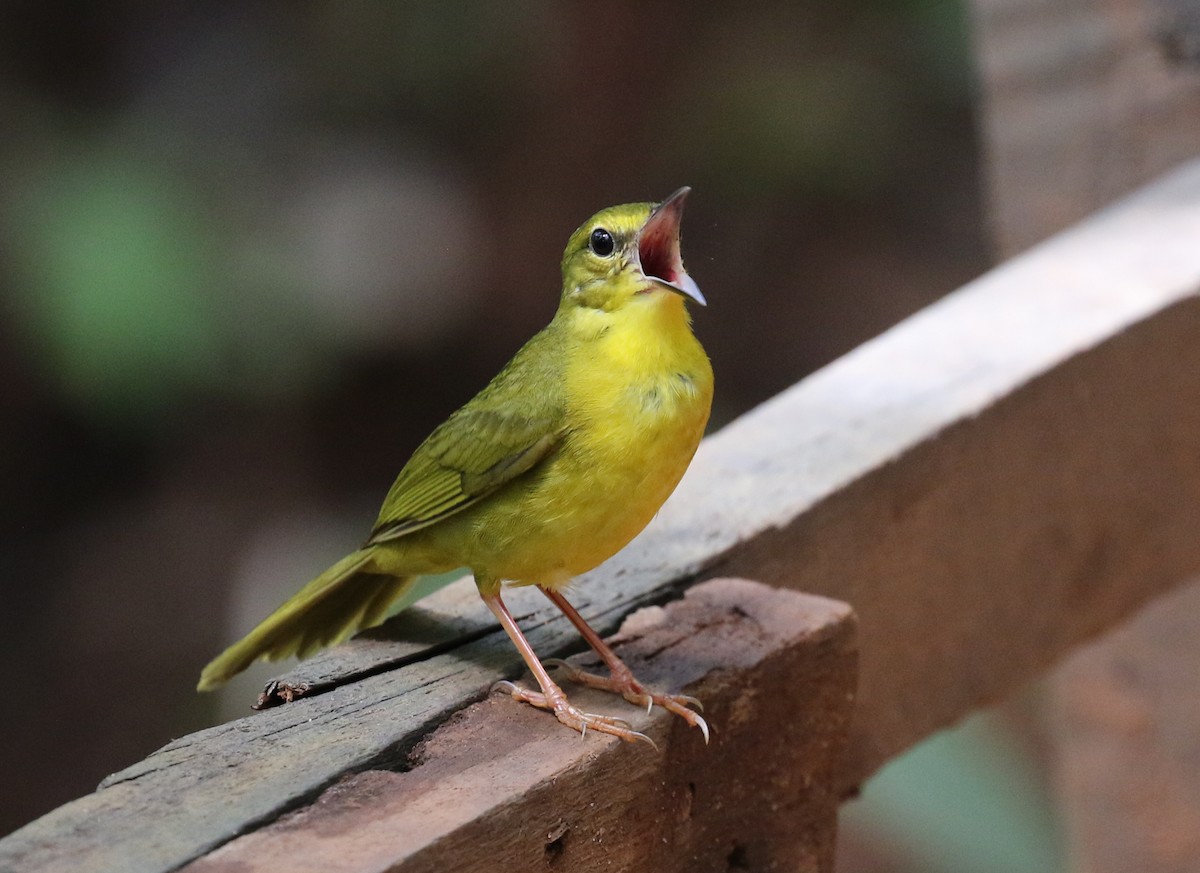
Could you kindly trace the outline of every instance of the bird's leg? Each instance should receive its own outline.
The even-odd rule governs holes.
[[[499,688],[510,694],[514,699],[528,703],[536,707],[553,711],[559,721],[585,735],[589,729],[613,735],[630,742],[641,740],[654,746],[653,741],[643,733],[631,729],[629,723],[621,719],[582,711],[571,704],[562,690],[550,676],[500,597],[499,590],[489,595],[481,590],[479,594],[505,630],[539,684],[541,692],[533,692],[506,680],[493,684],[493,690]]]
[[[589,625],[568,601],[558,592],[545,588],[541,588],[544,594],[563,612],[609,669],[610,674],[608,678],[586,672],[563,660],[555,659],[555,664],[565,670],[570,680],[591,687],[621,694],[627,701],[640,706],[646,706],[647,712],[656,704],[683,718],[689,725],[700,728],[707,744],[709,737],[709,730],[706,722],[691,706],[701,707],[700,700],[684,695],[666,695],[650,692],[634,677],[630,669]]]

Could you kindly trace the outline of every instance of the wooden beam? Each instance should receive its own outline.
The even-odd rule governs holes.
[[[982,122],[990,181],[990,209],[1000,251],[1009,255],[1103,205],[1174,164],[1197,154],[1200,143],[1200,7],[1192,0],[972,0],[983,103]],[[1075,659],[1053,676],[1044,706],[1058,728],[1052,736],[1059,772],[1058,797],[1073,869],[1090,873],[1130,870],[1153,873],[1200,869],[1200,749],[1194,740],[1195,692],[1185,688],[1200,656],[1200,612],[1178,596]]]
[[[338,783],[315,803],[266,828],[242,837],[184,869],[190,873],[305,871],[453,871],[536,870],[553,866],[570,871],[738,869],[800,869],[831,871],[839,794],[835,784],[853,699],[856,654],[851,610],[842,603],[724,578],[696,586],[682,599],[634,614],[622,632],[621,656],[647,681],[661,687],[684,688],[704,699],[706,714],[721,727],[706,747],[699,732],[659,709],[650,716],[599,692],[568,691],[579,706],[628,718],[660,747],[630,747],[611,737],[578,737],[542,713],[495,696],[473,705],[423,739],[398,772],[370,771]]]
[[[1200,343],[1200,163],[1194,163],[969,285],[788,390],[705,441],[680,489],[649,529],[617,558],[577,582],[580,612],[608,632],[633,608],[669,599],[700,575],[739,575],[848,601],[861,617],[860,703],[839,779],[847,791],[906,746],[1024,681],[1046,663],[1199,569],[1200,565]],[[325,673],[329,691],[185,738],[107,780],[99,792],[62,807],[0,842],[0,868],[170,870],[307,802],[345,774],[392,765],[449,716],[483,697],[493,680],[521,672],[508,641],[479,615],[469,592],[445,591],[423,616],[421,642],[379,647],[361,664],[350,648],[336,654],[341,664]],[[544,656],[579,644],[566,623],[534,600],[516,604],[533,643]],[[456,613],[455,623],[437,620],[439,609]],[[407,662],[403,670],[386,669],[389,657]]]
[[[1006,258],[1061,230],[1197,154],[1200,135],[1200,21],[1191,0],[972,0],[973,30],[982,107],[981,122],[989,184],[989,212],[999,252]]]
[[[1200,570],[1200,353],[1200,162],[1192,162],[1148,188],[986,275],[853,352],[751,413],[706,444],[699,476],[684,481],[672,530],[722,531],[720,571],[803,588],[851,603],[860,617],[862,648],[859,705],[843,776],[847,791],[912,743],[1012,689],[1073,647]]]

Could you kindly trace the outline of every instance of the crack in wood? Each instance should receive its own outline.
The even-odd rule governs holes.
[[[498,624],[487,628],[482,628],[440,643],[436,643],[419,652],[376,663],[335,677],[327,681],[290,683],[281,677],[270,680],[252,708],[256,710],[263,710],[295,701],[303,697],[314,697],[345,685],[424,661],[468,644],[500,630]]]

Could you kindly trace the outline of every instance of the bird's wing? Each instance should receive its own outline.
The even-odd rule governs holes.
[[[459,411],[429,437],[401,473],[389,492],[367,546],[397,538],[430,525],[471,505],[532,468],[553,451],[559,441],[556,422],[546,418],[532,418],[488,410],[474,410],[468,408]]]
[[[390,489],[366,546],[399,538],[459,512],[527,472],[552,453],[561,442],[563,415],[555,378],[549,374],[529,372],[519,356],[497,380],[435,430],[417,450]]]

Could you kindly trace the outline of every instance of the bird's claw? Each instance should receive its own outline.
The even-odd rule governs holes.
[[[649,692],[628,671],[624,676],[604,677],[588,672],[562,659],[555,658],[544,661],[544,665],[556,667],[564,671],[569,680],[588,687],[620,694],[629,702],[637,706],[645,705],[648,715],[656,704],[684,719],[689,725],[700,729],[707,745],[710,739],[710,732],[706,721],[696,710],[703,711],[703,705],[697,698],[687,695],[666,695]]]
[[[492,685],[489,694],[500,690],[514,699],[542,709],[553,711],[560,722],[576,730],[585,738],[588,729],[615,736],[627,742],[644,741],[658,751],[656,743],[644,733],[634,730],[629,722],[622,718],[584,711],[570,703],[559,688],[557,694],[531,691],[507,680],[501,680]]]
[[[674,699],[681,703],[698,711],[703,713],[704,709],[702,702],[698,699],[692,696],[686,695],[675,695]]]
[[[508,680],[499,680],[492,685],[489,689],[489,695],[498,691],[510,695],[520,700],[520,694],[523,690],[513,682]]]

